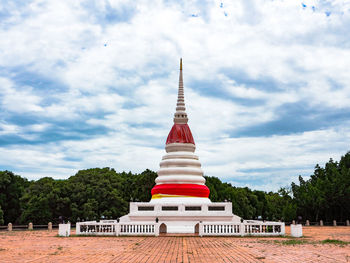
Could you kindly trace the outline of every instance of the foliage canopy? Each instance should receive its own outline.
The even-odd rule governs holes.
[[[102,218],[114,219],[128,213],[128,202],[133,201],[148,202],[151,198],[151,192],[157,173],[147,169],[140,174],[135,174],[123,172],[118,174],[114,169],[108,168],[95,168],[78,171],[75,175],[63,180],[58,180],[48,177],[42,178],[36,181],[30,181],[9,171],[0,171],[0,224],[15,223],[24,223],[45,224],[58,221],[59,216],[63,216],[67,220],[74,222],[81,220],[98,220]],[[343,222],[350,217],[350,151],[338,162],[334,162],[331,158],[324,167],[316,166],[313,174],[306,181],[299,175],[299,184],[294,183],[288,188],[282,188],[277,192],[267,192],[232,186],[228,183],[223,183],[219,178],[206,176],[206,184],[210,190],[210,199],[214,202],[232,202],[233,213],[246,219],[282,220],[288,222],[299,216],[312,221],[317,221],[321,219],[325,221],[337,220]]]

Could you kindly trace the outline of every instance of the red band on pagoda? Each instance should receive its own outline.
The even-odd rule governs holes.
[[[205,185],[189,184],[160,184],[162,185],[158,185],[154,186],[151,192],[152,196],[157,194],[172,195],[184,196],[199,197],[203,197],[208,198],[210,192],[209,188]]]

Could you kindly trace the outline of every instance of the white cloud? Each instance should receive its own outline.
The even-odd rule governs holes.
[[[303,9],[301,1],[264,1],[260,0],[224,2],[221,9],[219,1],[194,1],[181,3],[156,1],[151,5],[146,1],[100,1],[89,7],[85,2],[57,1],[42,2],[38,0],[26,5],[10,8],[11,12],[0,27],[0,101],[1,111],[0,136],[14,135],[36,142],[42,133],[54,128],[57,122],[66,129],[61,133],[80,135],[68,126],[74,122],[108,129],[107,131],[75,141],[70,140],[52,141],[35,145],[0,145],[1,166],[11,166],[22,174],[32,178],[49,175],[59,178],[73,174],[76,170],[98,166],[112,166],[119,170],[141,171],[147,168],[156,169],[163,153],[159,146],[163,144],[170,129],[176,100],[179,56],[184,57],[185,96],[192,129],[206,174],[239,183],[247,176],[253,179],[268,177],[265,189],[274,189],[287,184],[299,173],[306,174],[311,172],[316,162],[324,163],[330,157],[336,158],[347,151],[350,140],[347,136],[347,123],[335,122],[334,128],[324,127],[296,134],[232,138],[232,134],[246,128],[278,120],[285,105],[294,103],[326,111],[350,112],[350,77],[348,73],[350,66],[350,47],[345,28],[350,26],[349,4],[342,1],[302,1],[308,6]],[[34,73],[57,84],[58,90],[33,83],[26,85],[17,81],[21,71]],[[29,114],[41,122],[25,124],[10,121]],[[108,21],[107,12],[120,16],[114,21]],[[194,86],[198,83],[210,83],[211,87]],[[126,15],[125,8],[132,11]]]
[[[247,180],[247,185],[256,189],[275,190],[280,186],[285,186],[296,180],[299,174],[306,176],[312,174],[314,166],[318,163],[322,166],[331,157],[336,160],[348,150],[347,146],[342,142],[350,140],[350,128],[340,128],[283,136],[239,138],[234,139],[230,138],[218,139],[214,141],[197,140],[197,152],[206,175],[219,177],[225,181],[237,181],[239,186],[244,186],[239,180]],[[51,143],[47,145],[19,146],[13,146],[0,149],[3,162],[15,167],[17,172],[30,178],[38,178],[44,176],[52,176],[56,178],[66,177],[73,174],[79,169],[95,167],[113,167],[120,171],[142,172],[146,168],[157,170],[161,157],[165,151],[148,144],[134,134],[114,133],[97,138],[78,141],[67,141],[60,143]],[[267,182],[261,185],[255,185],[254,180]],[[152,138],[152,133],[148,135]]]
[[[277,190],[275,181],[280,186],[290,185],[291,181],[295,181],[298,175],[307,176],[312,175],[314,166],[318,163],[322,166],[331,158],[337,160],[349,150],[349,145],[343,142],[350,142],[350,128],[336,127],[327,130],[313,131],[290,135],[265,137],[229,138],[210,142],[201,140],[197,141],[197,154],[201,157],[201,161],[206,175],[216,176],[225,180],[232,181],[239,179],[248,181],[252,177],[259,181],[265,181],[270,183],[260,185],[256,185],[253,178],[248,185],[265,190]]]
[[[9,124],[5,123],[0,123],[0,135],[17,134],[20,129],[21,128],[16,125]]]
[[[41,99],[40,97],[33,94],[33,88],[28,86],[20,87],[15,87],[11,81],[7,79],[0,77],[0,92],[1,90],[0,97],[1,99],[0,104],[4,110],[16,113],[32,112],[34,113],[43,111],[43,109],[40,105]]]

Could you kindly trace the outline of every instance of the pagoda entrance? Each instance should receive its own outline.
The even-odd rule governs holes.
[[[167,232],[167,227],[165,223],[162,223],[159,228],[159,233],[162,234],[166,234]]]
[[[197,236],[199,233],[199,223],[197,223],[194,228],[194,232]]]

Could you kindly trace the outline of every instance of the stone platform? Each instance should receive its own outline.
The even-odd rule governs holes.
[[[87,237],[83,236],[77,237],[57,237],[57,231],[26,231],[0,232],[0,263],[31,262],[35,263],[44,262],[68,262],[75,263],[80,262],[84,263],[97,262],[178,262],[271,262],[279,263],[286,262],[350,262],[350,244],[326,244],[321,241],[328,239],[335,239],[350,243],[350,227],[303,227],[304,238],[298,239],[275,237],[211,237],[181,236],[139,237]],[[290,229],[286,226],[286,234],[289,235]]]

